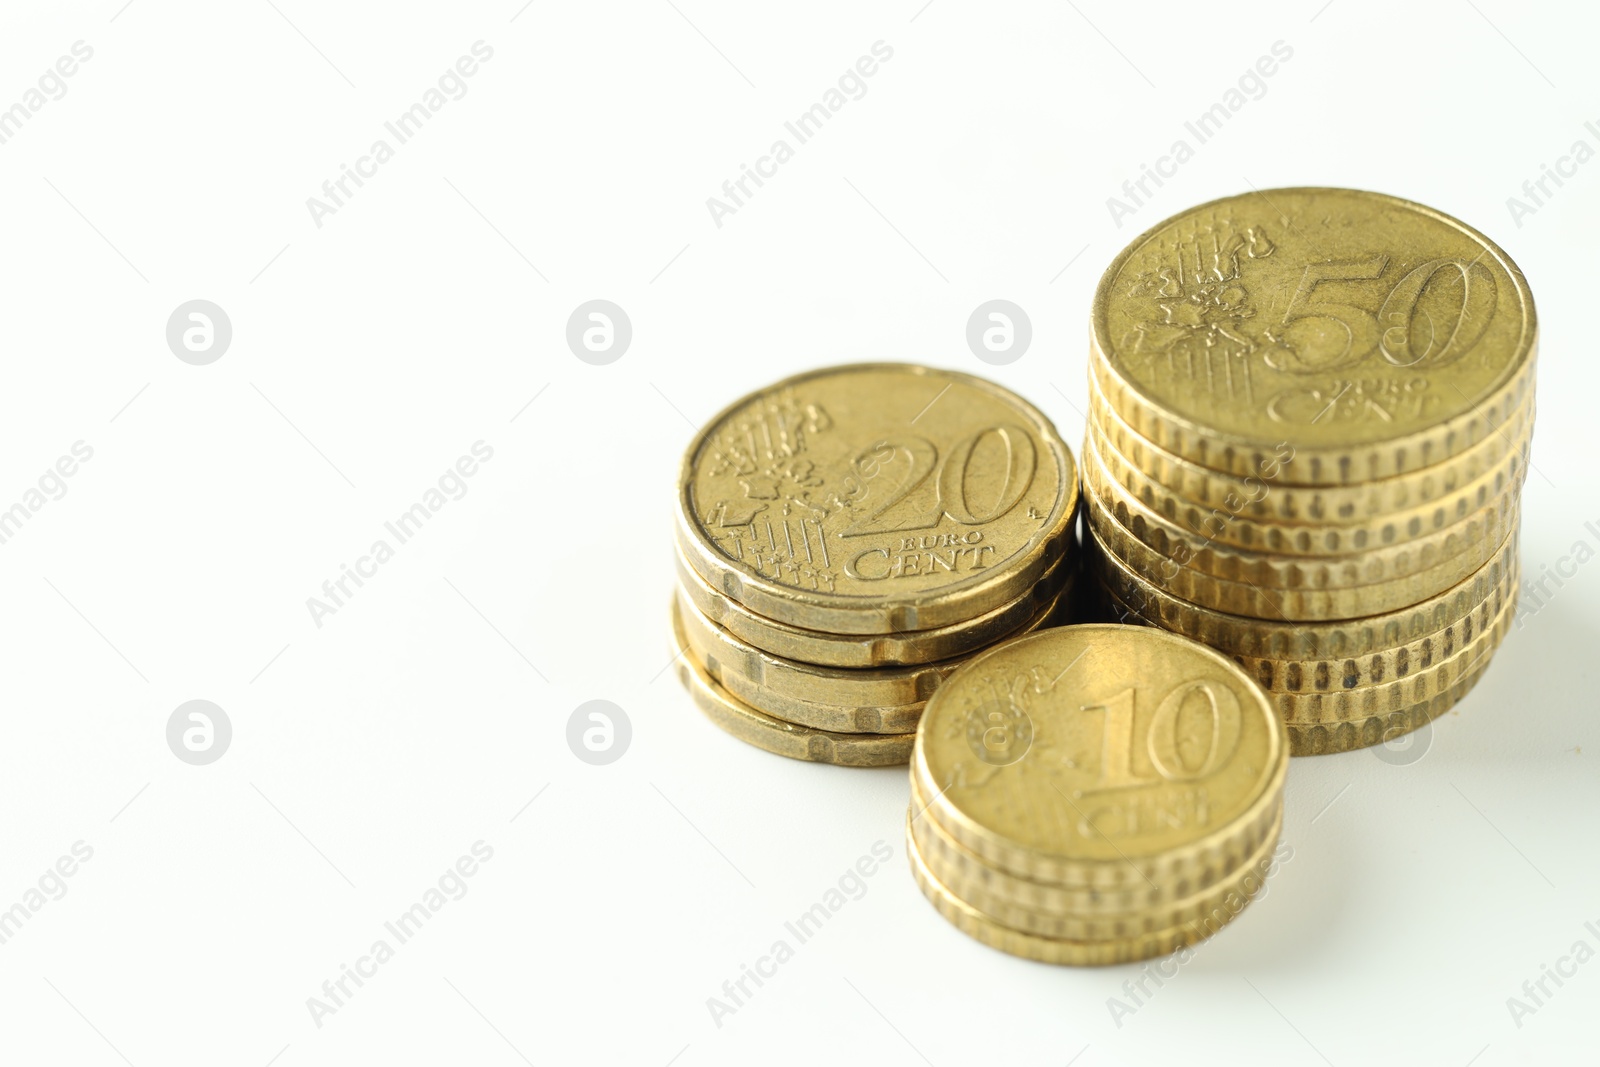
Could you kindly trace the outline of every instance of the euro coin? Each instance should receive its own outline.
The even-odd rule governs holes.
[[[1280,836],[1282,816],[1280,807],[1261,842],[1232,868],[1218,871],[1214,882],[1173,890],[1171,899],[1118,913],[1081,908],[1070,898],[1077,894],[990,871],[988,877],[967,877],[960,868],[943,864],[938,857],[961,846],[947,840],[929,848],[940,833],[936,823],[912,827],[912,837],[925,867],[942,885],[981,914],[1003,926],[1045,938],[1074,941],[1115,941],[1141,937],[1188,923],[1198,922],[1223,906],[1228,897],[1238,894],[1247,879],[1263,880]]]
[[[1142,878],[1158,883],[1201,868],[1270,821],[1281,800],[1287,757],[1285,729],[1261,690],[1226,656],[1177,635],[1141,626],[1083,625],[1056,628],[1003,643],[972,658],[942,684],[924,710],[911,769],[937,823],[984,863],[1022,878],[1067,885],[1120,885]]]
[[[679,633],[680,653],[677,663],[679,677],[698,709],[723,731],[752,746],[793,759],[846,766],[868,767],[906,764],[914,742],[914,734],[853,734],[813,729],[761,713],[728,693],[704,669],[685,648]]]
[[[891,707],[924,703],[944,677],[955,670],[957,664],[948,662],[885,668],[859,669],[823,667],[772,655],[742,641],[698,612],[680,590],[677,613],[689,647],[714,675],[739,675],[755,687],[770,689],[783,697],[818,704],[855,707],[866,706]]]
[[[933,629],[890,634],[837,634],[791,626],[760,616],[710,586],[684,562],[679,552],[679,588],[695,609],[738,639],[758,649],[780,657],[834,668],[871,668],[932,663],[969,653],[1017,632],[1042,607],[1054,601],[1075,568],[1057,560],[1035,585],[1012,601],[972,619]]]
[[[1408,663],[1408,670],[1380,681],[1347,688],[1340,686],[1319,690],[1269,693],[1269,700],[1289,725],[1322,722],[1358,721],[1385,715],[1407,706],[1428,700],[1491,655],[1513,617],[1515,598],[1485,604],[1483,614],[1470,614],[1461,628],[1469,633],[1465,640],[1454,644],[1449,653],[1435,656],[1425,665]]]
[[[1124,933],[1136,926],[1149,930],[1170,924],[1164,917],[1182,909],[1187,901],[1224,882],[1228,876],[1272,848],[1280,830],[1281,810],[1267,812],[1265,819],[1250,823],[1241,833],[1227,837],[1222,848],[1205,855],[1201,864],[1190,866],[1169,865],[1147,876],[1126,865],[1118,874],[1132,876],[1077,884],[1040,881],[1015,875],[991,866],[944,831],[913,776],[911,811],[911,833],[928,866],[940,880],[959,895],[997,916],[1005,909],[1022,909],[1041,914],[1103,919],[1124,925]]]
[[[899,733],[914,730],[925,702],[942,679],[959,667],[962,658],[906,666],[859,669],[827,667],[779,657],[750,645],[696,611],[680,587],[677,617],[691,651],[710,674],[728,691],[762,712],[805,725],[828,730]],[[1052,618],[1057,606],[1056,598],[1035,606],[1032,616],[1017,629],[1018,633],[1033,632]]]
[[[1477,682],[1515,621],[1516,595],[1505,601],[1489,628],[1449,658],[1403,678],[1364,689],[1335,692],[1277,696],[1289,734],[1292,754],[1307,755],[1339,752],[1392,740],[1422,727],[1458,703]]]
[[[1193,603],[1218,612],[1286,621],[1320,621],[1350,619],[1395,611],[1451,588],[1484,565],[1517,522],[1517,508],[1478,516],[1451,539],[1403,567],[1403,576],[1385,581],[1329,587],[1268,587],[1245,578],[1236,580],[1210,575],[1141,542],[1091,495],[1087,495],[1089,525],[1101,549],[1147,581]],[[1361,562],[1353,559],[1349,566],[1360,569]]]
[[[1111,476],[1090,434],[1083,451],[1084,486],[1097,505],[1114,516],[1121,530],[1154,551],[1195,571],[1232,582],[1243,582],[1271,589],[1330,589],[1396,583],[1454,556],[1476,552],[1475,562],[1462,565],[1474,570],[1503,539],[1516,512],[1521,480],[1502,480],[1491,498],[1484,488],[1481,499],[1463,502],[1453,510],[1429,504],[1420,514],[1396,514],[1393,523],[1374,524],[1381,536],[1361,548],[1326,554],[1284,554],[1225,543],[1216,533],[1255,524],[1257,531],[1270,529],[1247,520],[1221,516],[1201,530],[1188,529],[1156,513]],[[1419,595],[1403,594],[1417,600],[1438,590],[1423,590]],[[1270,527],[1280,533],[1290,528]]]
[[[1290,740],[1291,754],[1298,756],[1336,754],[1389,742],[1420,729],[1451,709],[1468,695],[1488,668],[1493,648],[1450,683],[1447,689],[1388,713],[1376,715],[1362,721],[1296,722],[1286,724]]]
[[[1498,610],[1515,592],[1520,573],[1513,537],[1483,571],[1446,593],[1398,613],[1330,624],[1288,624],[1234,617],[1220,618],[1189,606],[1164,612],[1173,599],[1141,585],[1130,603],[1109,587],[1102,587],[1106,605],[1115,621],[1134,621],[1184,632],[1169,620],[1200,619],[1199,633],[1188,634],[1231,656],[1271,695],[1352,690],[1403,677],[1449,656],[1491,625]],[[1275,655],[1258,654],[1270,648]]]
[[[1386,481],[1408,484],[1411,488],[1384,488],[1380,482],[1361,487],[1296,490],[1276,484],[1270,476],[1248,480],[1212,475],[1198,476],[1201,469],[1164,460],[1161,465],[1180,481],[1199,485],[1199,497],[1186,495],[1183,489],[1160,484],[1116,450],[1094,422],[1090,422],[1082,462],[1085,480],[1108,503],[1123,501],[1128,509],[1153,516],[1179,539],[1199,547],[1215,544],[1220,550],[1295,557],[1334,557],[1377,550],[1445,535],[1448,528],[1521,491],[1531,444],[1531,426],[1525,419],[1511,448],[1477,474],[1446,485],[1426,470]],[[1351,502],[1338,509],[1355,513],[1360,498],[1360,514],[1328,515],[1328,496],[1343,494]],[[1285,452],[1285,462],[1263,473],[1279,474],[1292,466],[1292,452]],[[1387,508],[1373,507],[1373,500],[1386,500]],[[1152,449],[1140,451],[1149,462]]]
[[[1172,455],[1237,476],[1251,476],[1284,440],[1293,444],[1295,480],[1304,485],[1348,485],[1410,472],[1448,460],[1494,435],[1521,410],[1532,388],[1537,332],[1534,304],[1523,274],[1504,252],[1478,231],[1434,209],[1390,196],[1347,189],[1292,188],[1242,194],[1203,204],[1158,224],[1129,244],[1103,273],[1092,309],[1091,373],[1105,398],[1135,432]]]
[[[1520,571],[1514,533],[1486,568],[1451,591],[1399,612],[1339,623],[1293,624],[1218,615],[1172,599],[1144,585],[1134,587],[1149,615],[1143,615],[1107,587],[1104,592],[1111,615],[1120,621],[1140,621],[1149,625],[1186,626],[1235,659],[1261,685],[1288,728],[1291,756],[1341,752],[1384,742],[1417,729],[1454,706],[1473,688],[1514,622]],[[1131,576],[1100,556],[1105,573],[1117,575],[1126,589]],[[1278,658],[1242,653],[1239,649],[1274,652]]]
[[[676,537],[686,563],[713,589],[752,612],[785,625],[838,634],[896,634],[964,623],[1024,596],[1065,552],[1077,498],[1077,472],[1070,452],[1047,417],[1002,387],[968,375],[906,364],[858,364],[802,374],[747,396],[714,417],[689,445],[680,472]]]
[[[1517,588],[1518,535],[1514,528],[1485,566],[1443,593],[1388,613],[1332,622],[1283,622],[1211,611],[1175,596],[1142,577],[1088,539],[1085,545],[1086,561],[1120,608],[1144,621],[1198,640],[1241,661],[1249,674],[1270,691],[1336,684],[1354,686],[1395,674],[1394,650],[1420,643],[1437,642],[1496,595],[1507,596]],[[1293,663],[1299,665],[1297,680],[1284,678]]]
[[[1229,542],[1269,551],[1315,551],[1320,545],[1314,538],[1328,527],[1347,528],[1455,497],[1495,473],[1518,482],[1525,474],[1535,406],[1532,395],[1501,429],[1448,460],[1405,474],[1340,486],[1302,486],[1294,484],[1295,447],[1286,439],[1250,475],[1241,477],[1204,467],[1164,451],[1136,434],[1099,395],[1090,378],[1088,427],[1111,471],[1127,489],[1160,515]],[[1250,531],[1217,521],[1233,516],[1298,527],[1282,540],[1242,540]]]
[[[954,893],[932,874],[908,829],[907,850],[915,882],[937,911],[956,928],[983,944],[1016,956],[1057,965],[1098,966],[1121,964],[1168,954],[1207,938],[1237,917],[1264,884],[1264,878],[1241,879],[1238,890],[1224,898],[1223,904],[1201,919],[1182,922],[1157,931],[1107,940],[1068,940],[1041,936],[1001,924]]]

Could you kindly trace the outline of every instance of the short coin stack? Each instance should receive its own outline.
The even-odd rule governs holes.
[[[959,929],[994,948],[1045,962],[1081,965],[1120,963],[1169,953],[1208,936],[1240,914],[1275,868],[1288,754],[1284,727],[1255,683],[1230,659],[1187,638],[1139,626],[1076,624],[1017,639],[973,658],[942,685],[926,708],[912,761],[908,846],[914,877],[935,908]]]
[[[1337,189],[1285,189],[1237,196],[1197,207],[1154,227],[1123,250],[1102,278],[1093,309],[1089,421],[1082,460],[1094,573],[1114,616],[1186,633],[1235,658],[1266,690],[1287,725],[1293,754],[1336,752],[1386,741],[1425,724],[1459,700],[1477,680],[1514,619],[1518,577],[1517,532],[1534,415],[1535,311],[1526,281],[1506,254],[1478,232],[1430,208],[1379,194]]]
[[[758,747],[797,759],[863,766],[906,763],[924,706],[937,685],[977,650],[1051,622],[1077,562],[1070,545],[1079,490],[1071,452],[1045,415],[1001,387],[971,376],[906,364],[857,364],[802,374],[747,396],[717,415],[690,443],[681,468],[676,535],[679,584],[672,614],[682,680],[701,711],[727,732]]]

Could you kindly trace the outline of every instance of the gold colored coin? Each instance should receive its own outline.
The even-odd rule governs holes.
[[[678,614],[688,645],[714,678],[736,676],[745,680],[751,691],[767,689],[780,699],[845,708],[895,707],[919,705],[926,701],[943,678],[954,671],[958,664],[946,662],[889,668],[859,669],[821,667],[776,656],[741,641],[697,611],[680,588],[678,595]]]
[[[985,863],[1021,877],[1067,885],[1116,885],[1141,877],[1160,882],[1172,871],[1192,871],[1268,818],[1280,799],[1288,755],[1284,729],[1261,690],[1225,656],[1182,637],[1146,627],[1082,625],[1052,629],[1001,644],[970,659],[938,689],[923,713],[912,770],[938,824]]]
[[[772,655],[745,643],[698,612],[680,587],[677,614],[690,649],[707,672],[730,693],[764,713],[819,729],[852,732],[898,733],[914,731],[925,702],[942,679],[959,667],[961,658],[929,664],[863,669],[824,667]],[[1042,627],[1053,617],[1058,600],[1050,600],[1035,608],[1033,615],[1015,632],[1026,633]]]
[[[1515,621],[1516,595],[1506,601],[1489,630],[1484,631],[1471,645],[1426,671],[1369,691],[1378,695],[1368,702],[1359,689],[1350,693],[1301,695],[1286,721],[1293,755],[1308,755],[1346,751],[1388,741],[1420,728],[1460,701],[1480,678]]]
[[[1278,694],[1340,693],[1381,684],[1424,670],[1449,657],[1492,625],[1499,610],[1516,589],[1521,567],[1514,553],[1506,566],[1496,568],[1501,579],[1491,584],[1488,594],[1463,615],[1421,637],[1348,657],[1299,659],[1267,658],[1242,654],[1216,642],[1204,642],[1231,656],[1275,701]],[[1101,588],[1114,621],[1137,622],[1164,628],[1158,611],[1147,615],[1122,600],[1110,588]],[[1369,620],[1354,620],[1351,625],[1377,629],[1384,627]],[[1355,641],[1347,636],[1341,643],[1351,647]],[[1287,624],[1264,623],[1269,626],[1291,626]]]
[[[763,714],[729,694],[695,661],[693,654],[685,649],[678,659],[678,676],[701,712],[723,731],[746,743],[772,753],[794,759],[847,766],[889,766],[907,763],[914,741],[914,734],[856,734],[817,730]],[[674,607],[674,629],[681,650],[684,646]]]
[[[1460,702],[1480,680],[1492,658],[1492,648],[1474,664],[1468,665],[1447,689],[1387,713],[1376,714],[1364,720],[1320,723],[1287,723],[1291,753],[1296,756],[1340,753],[1388,742],[1421,728]],[[1503,628],[1495,640],[1496,648],[1516,618],[1513,614],[1501,624]]]
[[[1099,914],[1070,906],[1045,907],[1016,900],[1014,895],[1053,897],[1055,888],[994,872],[989,880],[965,877],[961,869],[941,863],[941,847],[929,848],[929,841],[940,836],[937,825],[926,819],[927,826],[912,825],[912,836],[925,867],[947,890],[996,923],[1037,936],[1066,941],[1114,941],[1141,937],[1180,925],[1200,921],[1225,905],[1226,898],[1240,894],[1241,882],[1263,883],[1281,832],[1282,812],[1279,808],[1264,839],[1232,868],[1218,872],[1216,881],[1192,891],[1174,891],[1173,899],[1127,912]],[[961,849],[958,844],[945,838],[942,844],[948,849]],[[994,891],[998,883],[1004,891]]]
[[[1104,553],[1115,557],[1146,581],[1166,589],[1171,594],[1217,612],[1281,621],[1335,621],[1388,613],[1429,598],[1460,583],[1486,563],[1505,536],[1516,524],[1519,512],[1513,503],[1508,516],[1484,516],[1492,531],[1486,536],[1475,527],[1459,542],[1447,542],[1428,566],[1418,569],[1408,567],[1404,577],[1381,582],[1335,588],[1267,588],[1259,584],[1219,578],[1178,562],[1141,542],[1117,521],[1091,493],[1087,495],[1090,528]]]
[[[1135,433],[1099,394],[1091,376],[1088,424],[1107,466],[1128,491],[1166,518],[1220,539],[1270,551],[1314,551],[1313,532],[1297,532],[1280,543],[1269,539],[1257,544],[1231,540],[1231,527],[1218,528],[1218,519],[1233,516],[1293,526],[1347,526],[1364,523],[1454,497],[1465,487],[1506,466],[1509,457],[1518,456],[1517,463],[1525,467],[1535,412],[1532,392],[1502,428],[1456,456],[1412,473],[1342,486],[1301,486],[1294,484],[1294,447],[1284,440],[1273,456],[1245,478],[1195,464],[1160,449]]]
[[[1017,632],[1043,606],[1054,600],[1074,568],[1057,560],[1031,589],[1004,605],[976,618],[935,629],[876,635],[836,634],[799,628],[762,617],[712,588],[688,566],[678,552],[678,572],[681,591],[701,614],[751,646],[783,658],[836,668],[870,668],[933,663],[968,653]]]
[[[1469,615],[1462,629],[1472,630],[1470,637],[1426,666],[1419,666],[1402,675],[1380,682],[1356,687],[1294,693],[1269,693],[1269,700],[1288,725],[1359,721],[1390,714],[1402,708],[1426,701],[1450,688],[1456,680],[1487,659],[1498,646],[1514,615],[1515,598],[1495,601],[1491,610],[1486,606],[1487,625],[1477,626],[1479,615]]]
[[[1170,924],[1157,917],[1174,913],[1188,900],[1218,886],[1265,848],[1269,852],[1278,835],[1282,807],[1265,811],[1263,819],[1228,839],[1220,850],[1204,855],[1198,867],[1167,867],[1156,877],[1141,877],[1137,863],[1125,864],[1123,880],[1101,884],[1058,884],[1020,877],[992,867],[945,831],[929,807],[914,774],[911,783],[912,834],[926,862],[939,880],[964,899],[999,917],[1002,908],[1018,908],[1038,913],[1136,925],[1148,931]],[[992,908],[984,901],[997,902]]]
[[[1313,519],[1302,514],[1283,520],[1275,514],[1251,514],[1251,510],[1269,511],[1272,499],[1292,491],[1258,478],[1252,491],[1233,478],[1243,492],[1224,496],[1212,507],[1160,483],[1133,466],[1090,421],[1082,464],[1086,482],[1108,502],[1127,501],[1131,509],[1151,514],[1195,545],[1217,544],[1223,552],[1268,554],[1278,557],[1330,557],[1375,551],[1438,536],[1490,505],[1521,492],[1531,443],[1531,423],[1524,422],[1520,439],[1487,470],[1427,499],[1379,513],[1346,519]],[[1426,471],[1388,481],[1424,483]],[[1327,491],[1356,494],[1352,486]],[[1210,485],[1222,479],[1207,477],[1197,481]],[[1320,493],[1317,489],[1300,491],[1300,495]]]
[[[1218,912],[1198,922],[1186,922],[1155,932],[1108,941],[1075,941],[1036,936],[1001,924],[956,896],[929,871],[908,829],[907,852],[918,887],[941,915],[959,930],[985,945],[1023,958],[1060,965],[1095,966],[1119,964],[1165,955],[1207,938],[1236,917],[1260,889],[1259,880],[1251,890],[1241,878],[1240,888]]]
[[[1342,660],[1305,662],[1233,657],[1268,690],[1268,698],[1286,723],[1292,756],[1334,753],[1375,745],[1416,730],[1458,703],[1474,686],[1516,620],[1519,566],[1512,538],[1510,555],[1492,568],[1499,578],[1486,574],[1463,583],[1460,592],[1410,612],[1351,623],[1352,631],[1340,639],[1347,647],[1368,646],[1380,634],[1397,635],[1445,613],[1454,613],[1468,597],[1469,587],[1489,588],[1488,596],[1443,629],[1420,640]],[[1131,609],[1122,608],[1119,619],[1142,621]],[[1111,605],[1121,605],[1107,589]]]
[[[795,627],[842,634],[893,634],[963,623],[1023,596],[1065,551],[1077,498],[1077,475],[1070,451],[1045,415],[998,385],[968,375],[905,364],[857,364],[803,374],[749,395],[715,417],[691,442],[681,467],[676,537],[686,562],[709,586],[758,615]]]
[[[729,695],[763,714],[807,728],[845,734],[880,734],[909,735],[915,731],[926,703],[922,701],[901,705],[833,705],[779,695],[714,659],[708,660],[691,646],[688,655]]]
[[[1534,303],[1520,269],[1483,234],[1432,208],[1376,193],[1332,188],[1294,188],[1236,195],[1192,208],[1139,235],[1109,266],[1098,285],[1093,307],[1090,369],[1107,400],[1136,432],[1164,450],[1200,465],[1248,477],[1286,441],[1294,447],[1296,482],[1310,485],[1347,485],[1413,471],[1448,459],[1488,438],[1515,415],[1531,390],[1537,335]]]
[[[1506,597],[1517,589],[1519,538],[1514,528],[1485,566],[1442,594],[1392,612],[1337,622],[1281,622],[1212,611],[1176,597],[1136,573],[1090,538],[1085,541],[1086,566],[1120,606],[1153,625],[1188,636],[1242,661],[1247,672],[1267,689],[1296,691],[1296,686],[1323,688],[1337,678],[1340,685],[1381,681],[1397,672],[1394,650],[1440,639],[1497,594]],[[1299,682],[1292,683],[1283,677],[1295,663],[1301,665]]]
[[[1426,521],[1413,515],[1408,536],[1361,550],[1336,554],[1278,554],[1226,544],[1210,535],[1185,528],[1161,516],[1129,493],[1108,471],[1091,434],[1085,441],[1083,462],[1084,484],[1095,504],[1114,517],[1119,528],[1106,537],[1111,543],[1122,532],[1177,564],[1212,577],[1272,590],[1287,589],[1333,590],[1397,583],[1457,556],[1467,556],[1476,562],[1462,564],[1467,572],[1482,564],[1500,543],[1514,518],[1522,482],[1502,483],[1497,494],[1478,505],[1447,513],[1430,509]],[[1246,524],[1237,518],[1232,524],[1236,528]]]

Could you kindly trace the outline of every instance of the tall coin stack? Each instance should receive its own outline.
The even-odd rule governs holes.
[[[1297,755],[1343,751],[1386,741],[1430,722],[1471,689],[1513,621],[1519,575],[1517,531],[1534,416],[1536,316],[1527,283],[1511,259],[1484,236],[1440,212],[1393,197],[1359,191],[1314,188],[1261,191],[1204,204],[1158,225],[1130,244],[1103,274],[1093,307],[1088,428],[1082,457],[1093,572],[1114,616],[1190,635],[1233,657],[1269,692]]]
[[[679,583],[672,613],[681,678],[700,710],[722,729],[752,745],[793,758],[861,767],[907,762],[923,707],[938,684],[976,651],[1051,623],[1078,561],[1070,549],[1079,478],[1069,449],[1044,414],[1000,386],[967,375],[906,364],[856,364],[807,373],[751,394],[718,414],[691,441],[681,467],[675,535]]]
[[[1260,688],[1229,658],[1183,637],[1137,626],[1075,624],[1024,637],[974,657],[944,684],[927,706],[912,762],[906,849],[919,887],[942,916],[969,935],[997,949],[1045,962],[1079,965],[1122,963],[1171,952],[1211,935],[1240,914],[1275,869],[1288,755],[1285,729]]]

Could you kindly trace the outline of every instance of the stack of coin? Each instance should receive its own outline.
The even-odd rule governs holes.
[[[940,913],[968,935],[1003,951],[1055,964],[1112,964],[1165,954],[1208,936],[1242,912],[1275,867],[1288,754],[1285,728],[1253,681],[1227,657],[1186,638],[1146,627],[1076,624],[1013,640],[973,658],[942,685],[925,710],[912,760],[907,852],[918,884]]]
[[[1287,724],[1293,754],[1335,752],[1385,741],[1431,721],[1470,690],[1513,621],[1518,579],[1517,531],[1534,416],[1535,312],[1527,284],[1515,264],[1485,236],[1437,211],[1392,197],[1340,189],[1285,189],[1221,199],[1164,221],[1128,245],[1102,277],[1093,308],[1088,429],[1082,458],[1093,571],[1115,617],[1165,627],[1201,640],[1237,659],[1265,688]]]
[[[975,651],[1053,622],[1078,560],[1070,548],[1079,489],[1072,453],[1044,415],[1000,386],[967,375],[906,364],[858,364],[807,373],[751,394],[714,417],[689,444],[680,473],[676,535],[679,584],[672,614],[682,679],[699,708],[722,729],[749,743],[792,758],[862,766],[906,763],[923,708],[937,685]]]

